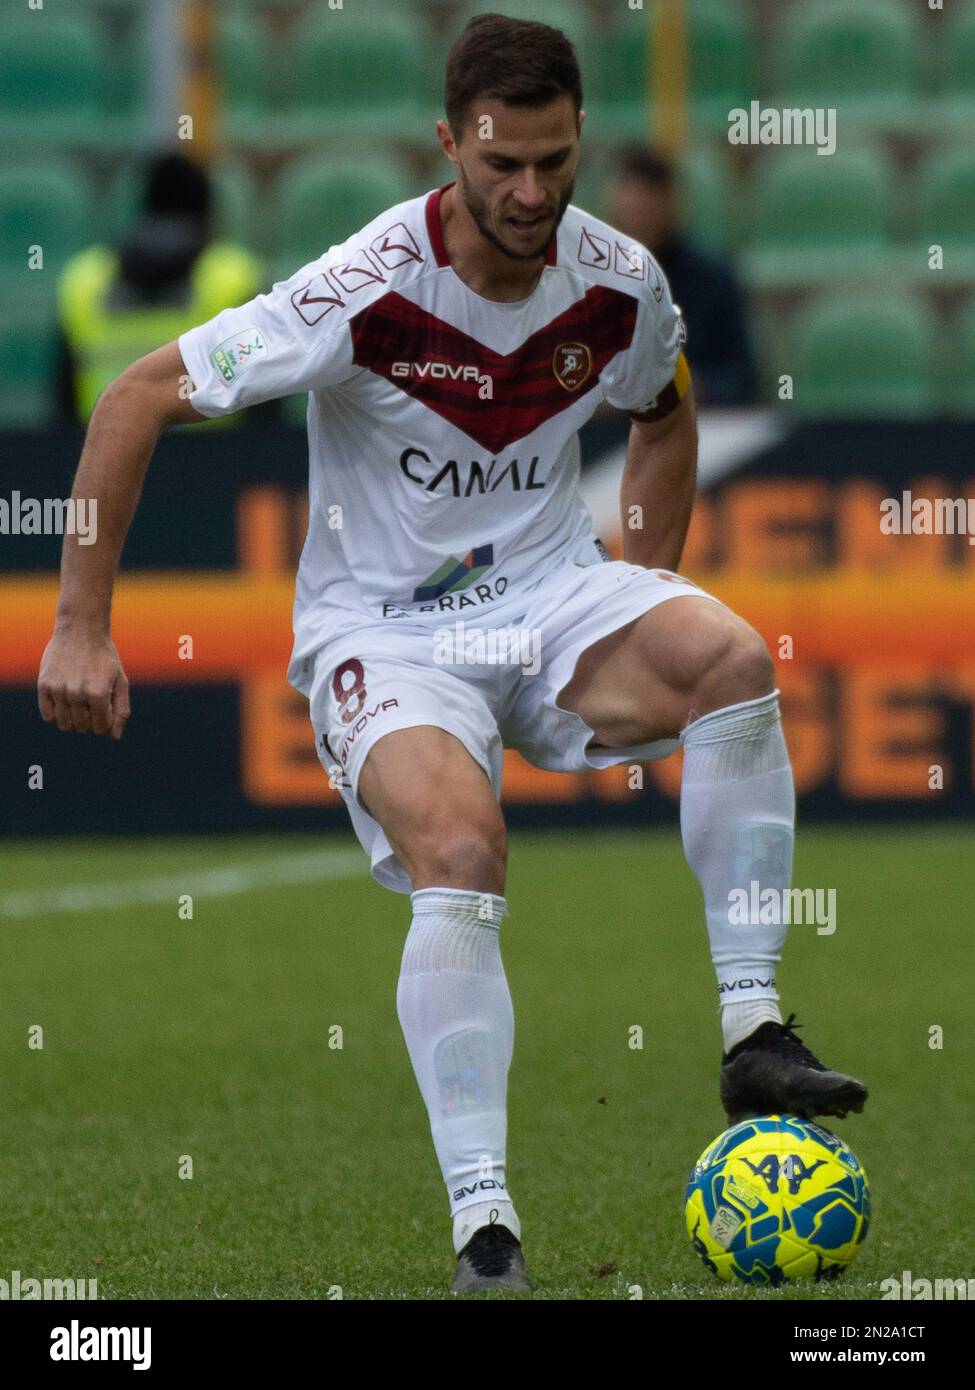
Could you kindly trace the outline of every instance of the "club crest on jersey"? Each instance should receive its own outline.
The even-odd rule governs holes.
[[[588,379],[592,370],[592,357],[588,345],[578,342],[562,343],[554,349],[552,364],[554,375],[562,387],[567,391],[574,392]]]

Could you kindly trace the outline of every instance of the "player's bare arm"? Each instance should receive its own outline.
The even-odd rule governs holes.
[[[65,732],[108,734],[120,739],[130,712],[128,683],[110,634],[112,595],[123,544],[135,512],[148,464],[160,434],[168,425],[198,421],[201,417],[185,398],[188,376],[176,341],[134,362],[102,395],[92,415],[71,496],[97,500],[98,534],[95,544],[79,545],[77,536],[65,533],[62,555],[61,584],[53,634],[42,657],[38,682],[38,703],[42,717]]]
[[[692,389],[687,392],[675,410],[662,419],[653,421],[634,420],[631,429],[620,497],[625,561],[651,568],[677,569],[690,520],[696,483],[697,441],[696,413]]]

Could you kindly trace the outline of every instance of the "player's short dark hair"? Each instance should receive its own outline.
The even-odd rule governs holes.
[[[634,178],[651,185],[656,188],[668,190],[674,187],[676,179],[674,163],[658,151],[648,146],[633,144],[624,146],[616,153],[614,165],[617,176],[623,178]]]
[[[581,74],[574,46],[561,30],[541,23],[491,13],[473,17],[449,51],[446,65],[444,101],[446,116],[456,138],[476,98],[496,99],[515,106],[541,107],[565,93],[571,97],[577,112],[582,108]]]

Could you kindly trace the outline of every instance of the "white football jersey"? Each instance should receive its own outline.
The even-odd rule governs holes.
[[[309,523],[297,577],[290,681],[307,695],[312,655],[323,643],[374,622],[430,624],[508,610],[546,573],[569,557],[586,564],[602,558],[580,490],[578,431],[601,400],[649,419],[672,407],[682,325],[663,274],[648,251],[573,205],[566,210],[535,291],[519,302],[485,300],[466,286],[450,267],[442,236],[439,189],[389,209],[353,236],[257,298],[181,335],[179,347],[194,388],[189,401],[202,416],[214,417],[291,393],[308,391]]]

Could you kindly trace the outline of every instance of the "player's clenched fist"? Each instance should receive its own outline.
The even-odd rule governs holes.
[[[60,730],[112,735],[116,739],[121,737],[130,714],[129,686],[113,642],[109,636],[84,630],[67,630],[54,632],[43,654],[38,679],[38,705],[44,721],[54,721]]]

